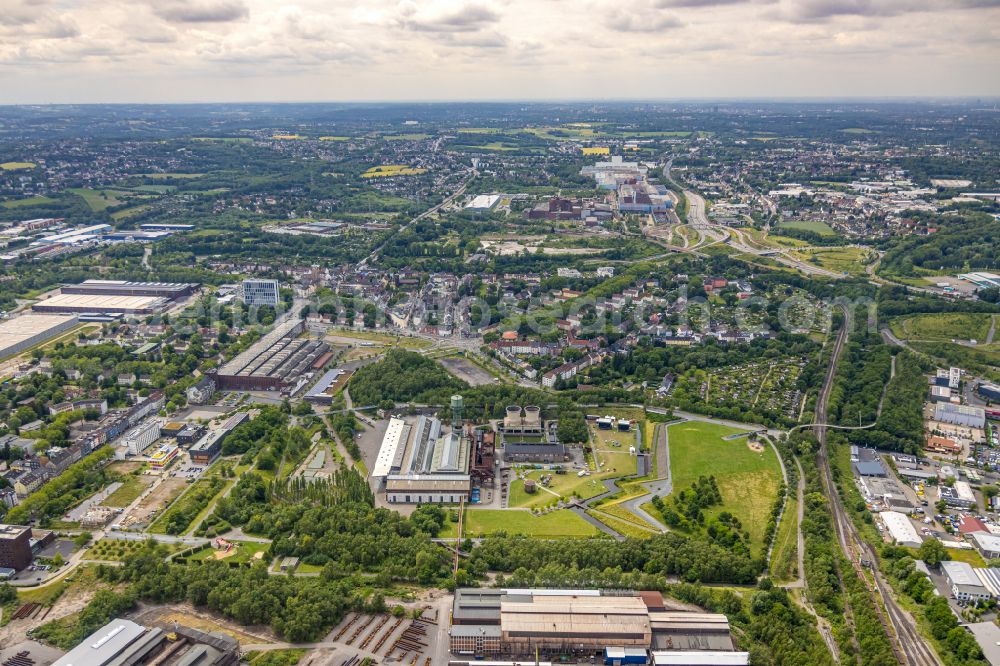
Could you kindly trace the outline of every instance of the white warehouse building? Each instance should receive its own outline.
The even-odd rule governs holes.
[[[971,565],[965,562],[949,561],[943,561],[940,565],[948,585],[955,599],[965,601],[985,600],[991,598],[991,593],[983,584]]]
[[[921,544],[922,540],[911,521],[905,514],[894,511],[885,511],[878,514],[896,544],[902,546],[917,547]]]

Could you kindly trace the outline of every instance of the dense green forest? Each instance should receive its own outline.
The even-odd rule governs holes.
[[[936,226],[936,231],[928,236],[907,236],[895,239],[887,250],[882,260],[880,270],[885,275],[915,276],[943,271],[955,272],[970,271],[996,271],[1000,265],[1000,227],[989,214],[970,212],[961,215],[947,216],[919,213],[910,216]]]

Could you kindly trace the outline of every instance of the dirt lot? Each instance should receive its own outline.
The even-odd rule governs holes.
[[[93,585],[73,584],[58,598],[48,613],[43,613],[33,619],[29,618],[13,620],[0,629],[0,646],[7,646],[17,643],[26,639],[26,632],[53,620],[59,619],[80,612],[87,605],[97,590]]]
[[[121,461],[112,463],[108,467],[109,470],[123,474],[128,474],[142,467],[144,463],[140,461]]]
[[[141,624],[156,626],[169,630],[176,623],[207,632],[221,632],[234,638],[242,644],[256,644],[273,643],[276,639],[269,627],[243,627],[219,615],[207,611],[194,609],[190,604],[184,603],[167,606],[152,606],[140,611],[134,619]]]
[[[487,372],[466,359],[459,357],[448,357],[440,359],[440,363],[450,372],[457,377],[467,382],[473,386],[495,383],[495,376]]]
[[[158,484],[146,498],[144,498],[131,514],[122,521],[123,525],[127,526],[132,524],[148,522],[152,514],[161,510],[182,492],[187,484],[183,479],[169,478]]]

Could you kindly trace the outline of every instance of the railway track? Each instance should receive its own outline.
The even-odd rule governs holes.
[[[910,666],[937,666],[942,663],[920,635],[912,617],[897,604],[890,588],[879,570],[878,554],[862,538],[844,509],[833,479],[827,448],[827,407],[839,359],[848,338],[851,325],[851,313],[843,307],[845,319],[834,345],[827,374],[816,405],[816,424],[814,431],[820,445],[817,460],[826,494],[829,498],[839,545],[858,576],[865,583],[883,627],[891,642],[898,662]],[[871,577],[866,575],[866,567]]]

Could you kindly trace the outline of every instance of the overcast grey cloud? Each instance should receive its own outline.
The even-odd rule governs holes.
[[[438,12],[432,11],[426,12],[418,9],[416,3],[407,3],[401,11],[400,24],[405,27],[416,31],[449,33],[454,32],[469,32],[476,31],[499,20],[501,15],[491,7],[481,4],[468,4]]]
[[[1000,0],[703,0],[402,0],[12,0],[0,0],[0,103],[137,101],[142,102],[361,100],[747,97],[789,96],[1000,95]]]
[[[156,0],[153,5],[155,14],[161,18],[171,22],[184,23],[213,23],[235,21],[249,18],[249,8],[239,0]]]
[[[660,8],[694,8],[711,7],[741,4],[773,4],[779,0],[657,0],[655,5]]]
[[[622,32],[631,32],[654,33],[681,27],[683,23],[673,15],[656,9],[638,9],[634,5],[615,11],[608,19],[608,24],[612,29]]]

